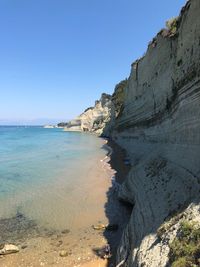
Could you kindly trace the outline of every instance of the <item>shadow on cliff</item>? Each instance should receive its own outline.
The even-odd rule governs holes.
[[[106,216],[108,220],[108,227],[104,230],[103,234],[107,241],[108,247],[105,248],[103,254],[112,254],[108,261],[107,267],[115,266],[116,253],[122,236],[123,231],[128,223],[132,210],[132,206],[123,202],[119,201],[118,196],[118,189],[120,185],[126,177],[130,169],[130,166],[125,164],[124,160],[126,155],[124,150],[121,149],[117,144],[110,140],[109,139],[107,144],[102,147],[107,150],[110,157],[108,162],[107,162],[110,167],[115,173],[112,179],[112,183],[111,187],[107,190],[107,201],[104,207]],[[96,249],[94,253],[102,258],[101,252],[102,252],[101,248],[100,250]],[[108,251],[109,246],[111,251]],[[112,148],[112,152],[110,155],[111,150]]]
[[[116,267],[116,255],[123,232],[128,223],[133,207],[127,203],[118,200],[118,189],[126,178],[130,170],[131,166],[126,164],[127,163],[126,156],[126,152],[120,148],[117,144],[110,140],[108,140],[108,149],[111,147],[113,152],[110,156],[108,163],[115,172],[115,174],[112,180],[112,185],[107,192],[107,201],[105,204],[105,213],[108,219],[110,227],[118,225],[118,230],[115,226],[113,230],[106,229],[103,234],[111,248],[111,258],[109,258],[107,267]],[[200,179],[199,177],[200,173],[195,174],[185,168],[178,166],[176,166],[172,163],[159,158],[157,160],[151,161],[148,169],[146,164],[139,167],[145,170],[147,178],[153,177],[157,177],[157,183],[160,182],[163,188],[165,185],[162,180],[162,170],[164,174],[169,173],[169,179],[178,179],[177,173],[182,174],[183,169],[185,172],[185,177],[188,177],[188,181],[192,177],[199,181],[196,187],[196,191],[192,193],[192,185],[188,185],[185,191],[186,196],[181,199],[179,205],[178,202],[179,196],[183,193],[176,190],[179,188],[174,188],[175,198],[172,202],[168,201],[169,209],[165,217],[160,216],[160,219],[153,223],[152,224],[153,227],[149,227],[144,235],[145,236],[153,234],[158,234],[155,240],[149,248],[149,250],[153,250],[159,243],[162,244],[167,243],[167,235],[164,239],[165,233],[168,229],[162,224],[172,219],[175,225],[183,216],[183,212],[192,204],[199,204],[200,202],[199,189]],[[135,266],[135,262],[139,261],[137,254],[134,263],[131,257],[129,259],[129,266]],[[170,267],[172,260],[169,253],[169,260],[164,267]],[[137,244],[138,248],[141,244],[141,239]],[[175,168],[174,172],[169,172]],[[156,152],[152,150],[153,155]],[[156,199],[156,190],[154,196]],[[167,184],[171,182],[167,180]],[[106,149],[106,144],[104,148]]]
[[[187,170],[186,166],[178,165],[174,162],[169,161],[167,157],[163,158],[166,153],[166,146],[165,149],[165,154],[161,157],[162,148],[160,144],[152,144],[144,151],[148,156],[143,158],[144,164],[140,164],[137,169],[138,173],[150,180],[149,189],[154,191],[155,195],[152,195],[152,203],[155,199],[158,205],[154,205],[162,212],[155,222],[150,215],[149,225],[146,230],[142,233],[143,237],[150,235],[157,235],[154,241],[149,248],[148,251],[155,250],[158,244],[168,244],[168,236],[165,234],[169,231],[165,223],[172,219],[172,229],[169,230],[173,232],[173,225],[176,225],[183,217],[183,212],[192,204],[199,204],[200,202],[199,190],[200,180],[200,171],[194,173],[191,168]],[[130,218],[133,207],[118,200],[118,189],[120,185],[126,178],[131,166],[125,164],[126,153],[118,145],[112,141],[108,140],[108,147],[104,146],[105,149],[111,147],[113,152],[110,156],[108,163],[115,172],[115,174],[112,180],[112,185],[107,192],[107,201],[105,204],[105,212],[110,226],[114,225],[118,225],[118,229],[112,230],[106,229],[103,234],[111,248],[111,257],[108,262],[108,267],[116,267],[115,261],[117,249],[119,246],[122,234]],[[157,190],[163,189],[163,195],[167,195],[166,202],[163,202],[163,211],[162,208],[162,196],[160,200],[157,195]],[[135,266],[135,262],[139,262],[138,253],[134,259],[131,257],[127,258],[129,266]],[[169,260],[166,264],[165,267],[171,266],[172,259],[169,253]],[[140,247],[142,239],[142,235],[140,239],[136,239],[137,247]],[[171,146],[172,152],[168,147],[168,149],[173,155],[174,151]],[[177,157],[181,155],[181,152],[177,153]],[[167,210],[164,212],[165,205]],[[157,214],[155,210],[153,214]]]

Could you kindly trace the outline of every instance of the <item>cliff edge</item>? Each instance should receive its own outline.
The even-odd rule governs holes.
[[[103,131],[110,118],[111,104],[111,96],[108,94],[103,93],[101,96],[100,100],[96,100],[95,103],[94,107],[90,107],[86,109],[83,113],[73,120],[69,121],[67,125],[64,130],[67,131],[78,131],[93,132],[100,135]]]

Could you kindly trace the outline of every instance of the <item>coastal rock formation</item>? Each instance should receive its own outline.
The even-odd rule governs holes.
[[[123,263],[122,266],[141,267],[158,267],[171,266],[170,251],[170,244],[177,234],[182,218],[199,221],[200,207],[199,203],[200,195],[200,21],[199,17],[200,11],[200,0],[192,0],[187,2],[180,15],[175,21],[175,30],[168,29],[162,30],[150,44],[144,57],[133,63],[131,72],[125,92],[123,107],[118,115],[111,119],[112,125],[110,132],[111,137],[127,151],[131,160],[132,168],[120,190],[119,198],[134,204],[131,220],[124,232],[118,251],[117,263]],[[158,232],[168,220],[172,221],[166,232],[161,237]],[[183,218],[177,215],[182,214]]]
[[[94,132],[98,134],[101,134],[106,124],[109,120],[110,116],[111,104],[111,96],[107,94],[103,93],[100,99],[96,101],[94,107],[87,108],[84,112],[75,119],[68,122],[67,126],[64,131],[87,131]]]
[[[106,122],[107,123],[100,125],[104,127],[102,130],[103,136],[107,136],[106,137],[110,136],[112,131],[115,126],[116,120],[121,114],[124,108],[125,95],[125,91],[128,84],[128,80],[126,79],[122,81],[115,86],[114,92],[111,98],[111,102],[110,109],[106,118]]]
[[[133,209],[130,221],[124,232],[117,254],[117,266],[140,267],[156,267],[179,266],[173,264],[173,260],[170,255],[172,241],[179,235],[181,223],[185,220],[200,222],[200,110],[200,0],[189,0],[183,8],[178,18],[168,21],[166,29],[161,30],[150,43],[145,56],[133,63],[129,79],[118,84],[112,97],[108,97],[105,105],[100,101],[96,103],[94,108],[89,108],[75,120],[71,122],[71,129],[87,130],[109,136],[117,143],[126,150],[132,167],[127,177],[119,190],[119,198],[132,204]],[[182,266],[200,266],[194,265],[180,265]]]

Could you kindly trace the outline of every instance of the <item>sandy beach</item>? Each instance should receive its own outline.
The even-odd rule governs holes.
[[[26,218],[21,214],[7,221],[0,221],[0,225],[4,226],[3,240],[9,243],[16,244],[21,250],[17,253],[4,256],[0,256],[0,266],[5,267],[27,267],[50,266],[55,266],[59,267],[66,266],[81,266],[89,267],[95,266],[99,267],[108,266],[114,266],[114,259],[117,245],[127,221],[130,213],[130,209],[126,207],[117,200],[117,188],[124,178],[129,170],[129,166],[125,165],[123,161],[125,156],[124,152],[116,145],[112,142],[103,141],[104,147],[108,152],[107,156],[103,159],[98,159],[98,162],[92,168],[88,177],[88,183],[87,187],[88,193],[88,197],[95,207],[96,212],[88,211],[83,211],[80,215],[80,220],[79,225],[75,225],[73,229],[67,229],[61,232],[52,230],[42,229]],[[97,230],[93,229],[93,225],[100,225],[110,225],[114,224],[118,227],[117,231],[108,231],[104,229]],[[108,260],[102,259],[102,255],[103,248],[110,243],[112,257]],[[5,224],[10,226],[6,229]]]

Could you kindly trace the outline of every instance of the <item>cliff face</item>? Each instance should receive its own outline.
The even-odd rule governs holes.
[[[119,193],[120,198],[130,202],[134,205],[130,222],[124,233],[118,252],[118,263],[123,262],[122,266],[153,267],[159,267],[170,266],[169,260],[170,244],[177,234],[181,221],[187,219],[199,219],[200,173],[200,21],[199,17],[200,11],[200,0],[191,0],[184,7],[178,19],[172,32],[165,30],[161,31],[150,44],[145,56],[133,64],[126,88],[123,106],[119,115],[111,118],[112,124],[110,134],[114,140],[127,150],[131,160],[132,168]],[[170,224],[161,236],[159,229],[165,229],[165,224]],[[166,219],[172,222],[166,223]]]
[[[200,80],[200,0],[190,0],[182,10],[180,16],[168,23],[168,29],[164,29],[152,40],[144,57],[133,63],[129,79],[116,86],[112,99],[106,107],[106,112],[102,111],[102,104],[83,113],[80,117],[82,130],[85,126],[89,131],[94,131],[108,135],[125,149],[129,155],[132,167],[125,181],[119,191],[119,198],[129,202],[133,204],[133,210],[130,221],[124,232],[117,254],[117,260],[118,266],[143,267],[164,267],[171,266],[170,255],[170,245],[179,232],[182,220],[193,220],[200,221]],[[95,124],[96,110],[101,110],[104,114],[100,123]],[[191,265],[175,265],[179,266],[189,266]]]
[[[69,122],[66,128],[65,127],[65,131],[86,131],[93,132],[98,134],[102,134],[104,128],[110,117],[111,105],[111,96],[107,94],[103,93],[100,99],[96,101],[94,107],[87,108],[84,112],[75,119]]]

